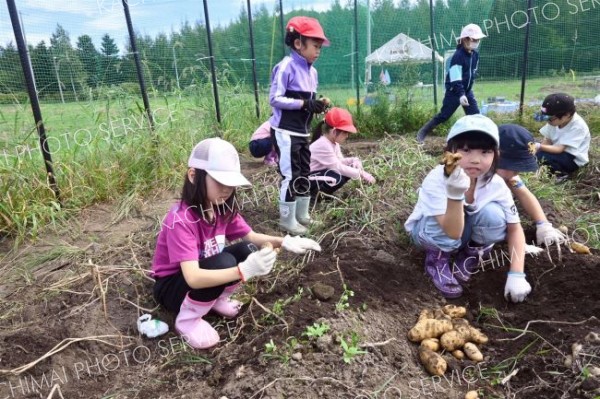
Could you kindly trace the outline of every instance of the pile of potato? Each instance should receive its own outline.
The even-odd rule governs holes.
[[[427,309],[421,310],[417,323],[408,333],[408,339],[413,342],[420,343],[419,356],[421,362],[430,374],[440,376],[446,372],[447,362],[439,352],[447,352],[452,354],[456,359],[463,360],[465,356],[475,362],[483,361],[483,356],[477,345],[488,343],[488,337],[475,327],[471,326],[465,318],[467,308],[460,306],[447,305],[433,310]]]

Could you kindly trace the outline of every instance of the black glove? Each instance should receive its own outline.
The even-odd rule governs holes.
[[[312,113],[320,114],[324,112],[326,108],[326,106],[325,102],[321,100],[310,99],[308,100],[304,100],[303,109],[304,109]]]

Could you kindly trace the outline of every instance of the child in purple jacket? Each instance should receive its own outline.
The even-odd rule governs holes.
[[[282,177],[279,200],[280,220],[279,224],[281,228],[293,234],[304,234],[311,221],[309,216],[310,186],[308,178],[310,166],[309,136],[313,115],[323,113],[327,105],[326,101],[316,98],[318,79],[317,72],[313,65],[320,55],[321,47],[329,45],[329,41],[325,36],[322,28],[317,19],[301,16],[291,18],[287,25],[285,42],[291,49],[289,57],[288,55],[274,67],[271,80],[270,101],[272,108],[272,115],[269,121],[271,125],[271,133],[279,159],[279,171]]]

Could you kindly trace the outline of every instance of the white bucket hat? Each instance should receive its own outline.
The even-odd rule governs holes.
[[[487,37],[482,31],[480,27],[478,25],[474,24],[467,24],[462,30],[459,39],[467,38],[478,39],[479,39]]]
[[[473,115],[466,115],[457,120],[450,130],[446,139],[447,142],[460,134],[473,131],[485,133],[491,137],[495,142],[498,147],[499,143],[499,131],[497,125],[489,118],[480,114],[475,114]]]
[[[205,170],[212,178],[223,185],[233,187],[252,184],[241,174],[240,162],[238,154],[234,146],[228,142],[219,138],[210,138],[201,141],[196,145],[192,151],[188,161],[188,166],[197,169]]]

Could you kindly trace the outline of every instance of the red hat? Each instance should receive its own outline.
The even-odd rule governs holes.
[[[330,126],[337,129],[351,133],[356,133],[357,130],[353,123],[352,116],[347,110],[338,107],[334,107],[329,110],[325,115],[325,122]]]
[[[328,46],[330,43],[326,37],[322,28],[319,22],[314,18],[302,16],[298,16],[290,19],[286,27],[286,30],[291,32],[295,31],[299,33],[303,36],[323,40],[323,45]]]

